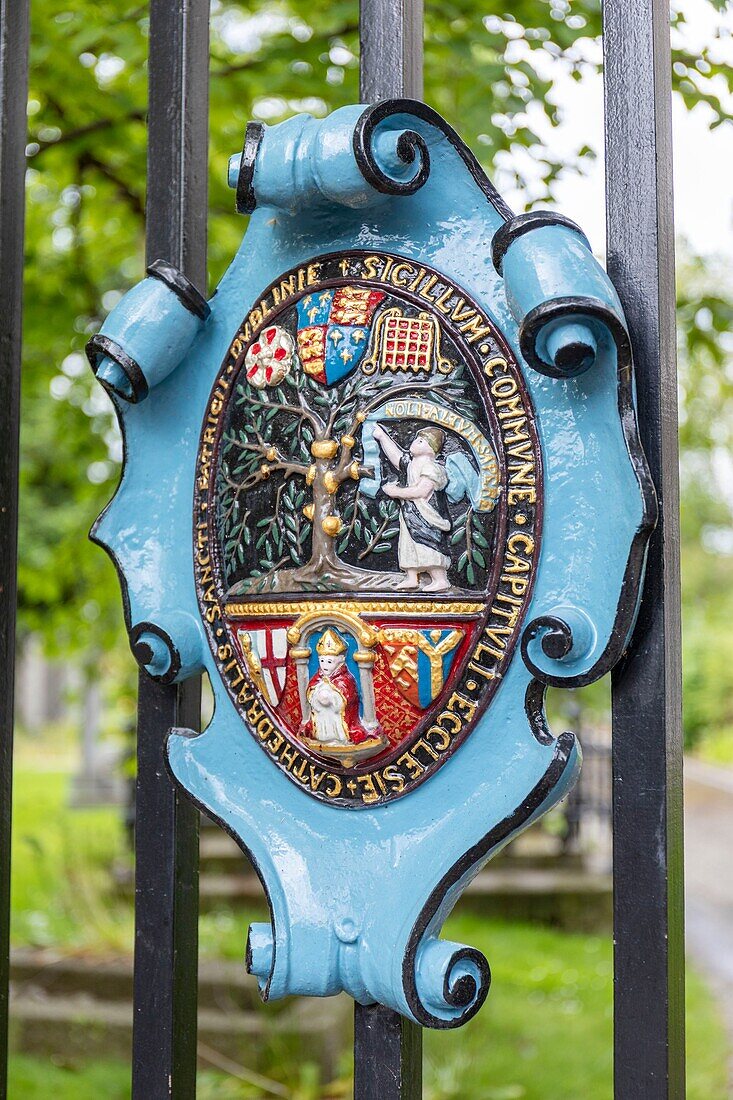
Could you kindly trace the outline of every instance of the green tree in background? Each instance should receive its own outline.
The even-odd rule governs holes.
[[[683,256],[679,266],[678,341],[681,416],[680,421],[682,508],[683,595],[684,725],[688,748],[703,740],[710,745],[708,755],[733,764],[733,588],[733,296],[731,292],[731,271],[722,264]]]
[[[114,569],[99,550],[85,541],[86,529],[114,492],[122,449],[110,405],[86,366],[82,348],[105,314],[143,271],[146,129],[147,6],[119,0],[38,0],[33,6],[33,36],[29,115],[28,225],[23,394],[20,628],[42,632],[50,650],[96,652],[116,646],[123,639],[120,601]],[[425,99],[457,127],[488,168],[504,167],[504,181],[522,183],[515,165],[532,163],[532,202],[551,200],[553,184],[563,170],[580,170],[591,151],[579,141],[573,164],[562,163],[539,137],[560,122],[548,74],[561,63],[577,78],[598,66],[601,5],[593,0],[517,0],[509,7],[491,0],[426,5]],[[212,5],[211,140],[209,289],[219,280],[245,230],[226,185],[227,158],[240,148],[245,124],[253,116],[272,124],[299,110],[321,115],[358,97],[358,15],[356,2],[275,3],[252,0],[246,14],[238,4],[217,0]],[[730,350],[719,335],[731,327],[732,302],[700,261],[690,259],[682,268],[681,332],[685,506],[685,543],[696,552],[688,589],[700,610],[711,584],[729,583],[731,558],[722,553],[731,530],[730,502],[721,504],[719,454],[732,431]],[[731,122],[718,88],[733,89],[733,74],[705,53],[690,55],[683,47],[684,18],[673,13],[674,86],[689,108],[706,103],[713,126]],[[704,682],[710,678],[702,657],[692,660]],[[699,731],[710,721],[697,710],[692,722]],[[699,638],[709,635],[703,610]]]

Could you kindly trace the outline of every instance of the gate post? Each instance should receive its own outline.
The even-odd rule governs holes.
[[[615,1094],[620,1100],[639,1095],[648,1100],[685,1097],[684,1024],[684,952],[678,452],[671,118],[671,66],[668,5],[660,0],[607,0],[604,11],[604,50],[606,115],[608,268],[621,298],[634,345],[640,432],[659,500],[659,522],[650,542],[646,576],[638,622],[627,656],[612,674],[614,801],[615,1042]]]
[[[14,673],[17,577],[18,462],[23,266],[26,123],[29,17],[28,0],[0,0],[0,673],[1,679],[0,694],[0,1100],[7,1094],[7,1066],[10,893],[10,849],[11,845]]]
[[[135,910],[136,914],[133,1051],[133,1100],[192,1100],[196,1091],[196,1034],[198,939],[198,810],[175,789],[164,763],[164,741],[171,726],[200,727],[200,677],[194,677],[180,686],[156,684],[142,671],[139,682],[135,840]],[[146,220],[147,263],[161,258],[176,266],[203,292],[206,286],[206,247],[209,48],[209,0],[152,0],[150,15],[148,177]]]
[[[381,99],[398,98],[423,99],[423,0],[360,0],[360,98],[363,103],[374,103]],[[354,1100],[419,1100],[422,1095],[422,1028],[382,1005],[365,1006],[355,1003],[354,1028]]]
[[[361,0],[359,29],[360,35],[360,100],[364,103],[374,103],[381,99],[394,98],[423,99],[423,0]]]

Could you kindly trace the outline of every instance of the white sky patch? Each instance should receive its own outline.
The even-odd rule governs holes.
[[[580,83],[571,78],[568,65],[548,56],[545,61],[539,51],[532,51],[532,62],[553,81],[552,100],[561,108],[562,124],[553,132],[536,105],[529,105],[527,113],[547,147],[569,165],[555,186],[555,208],[576,220],[586,231],[596,254],[605,254],[604,138],[603,131],[603,77],[588,66]],[[674,173],[676,231],[699,254],[720,254],[733,261],[733,124],[726,123],[711,131],[712,111],[705,103],[688,112],[678,94],[673,99]],[[682,7],[687,20],[683,28],[684,44],[691,54],[707,45],[716,60],[733,65],[733,11],[720,17],[705,0],[683,0]],[[535,196],[531,183],[533,173],[537,178],[536,153],[528,150],[516,156],[530,185],[522,192],[508,191],[507,198],[517,211]],[[574,169],[576,151],[585,143],[596,153],[596,161],[585,160],[581,176]],[[589,40],[581,40],[577,47],[585,59],[598,61],[601,46]],[[733,95],[728,94],[721,76],[716,90],[729,110],[733,107]],[[519,58],[530,51],[523,41],[512,44]],[[723,36],[713,41],[718,21],[723,25]],[[501,169],[495,172],[496,181],[501,188]]]

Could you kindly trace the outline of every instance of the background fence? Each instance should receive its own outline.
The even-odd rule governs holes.
[[[622,299],[636,352],[640,429],[661,504],[659,525],[652,541],[638,626],[627,657],[613,675],[615,1002],[615,1089],[618,1100],[640,1095],[649,1100],[684,1096],[684,1036],[678,512],[671,157],[669,12],[662,0],[607,0],[604,15],[609,270]],[[172,725],[199,728],[200,682],[164,688],[141,676],[139,689],[136,868],[135,1014],[132,1093],[137,1100],[195,1096],[198,876],[198,813],[170,785],[162,755],[165,734]],[[0,666],[0,1066],[6,1066],[8,933],[14,640],[25,119],[28,43],[28,0],[0,0]],[[147,230],[148,258],[165,257],[206,291],[208,0],[152,0],[150,7]],[[422,9],[417,0],[363,0],[361,11],[361,92],[364,102],[395,96],[421,97],[422,85]],[[421,1030],[382,1007],[355,1009],[355,1097],[393,1100],[421,1095]]]

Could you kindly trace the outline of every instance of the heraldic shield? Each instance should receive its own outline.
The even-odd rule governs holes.
[[[204,732],[172,730],[167,756],[173,780],[237,839],[262,879],[271,919],[249,929],[246,960],[265,998],[346,991],[361,1003],[382,1002],[425,1026],[455,1027],[475,1014],[489,991],[489,963],[476,949],[439,938],[445,917],[485,861],[568,792],[581,763],[573,734],[553,735],[542,713],[546,685],[577,687],[605,674],[624,652],[634,623],[655,503],[635,421],[631,349],[616,293],[577,226],[560,215],[538,212],[514,217],[456,133],[422,103],[397,101],[339,110],[323,121],[301,115],[271,129],[253,124],[229,171],[240,211],[251,214],[243,244],[210,303],[167,264],[159,261],[115,309],[87,349],[94,371],[112,397],[125,428],[128,461],[118,493],[93,530],[123,575],[132,650],[151,676],[168,683],[207,670],[217,702]]]

